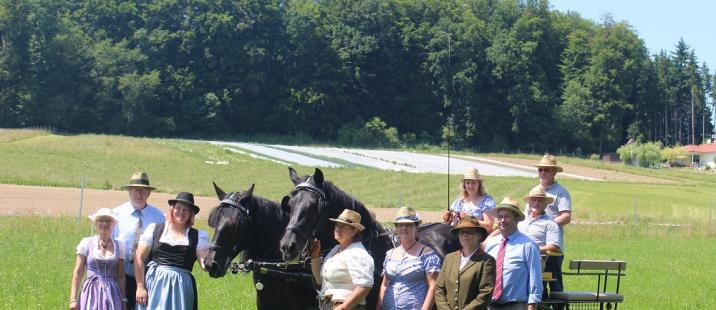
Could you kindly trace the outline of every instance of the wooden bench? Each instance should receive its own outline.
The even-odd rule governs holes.
[[[570,272],[562,272],[566,276],[597,276],[597,282],[595,291],[574,291],[552,292],[549,299],[563,300],[566,304],[568,309],[570,309],[570,304],[591,304],[595,305],[595,309],[612,309],[616,310],[619,303],[623,302],[624,298],[623,294],[619,293],[621,276],[625,276],[626,262],[614,260],[571,260],[569,264]],[[608,281],[610,277],[616,277],[616,283],[614,292],[608,292]]]

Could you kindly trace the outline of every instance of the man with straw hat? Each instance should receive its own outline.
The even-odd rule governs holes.
[[[567,189],[562,186],[555,179],[556,174],[563,171],[562,167],[558,166],[555,156],[547,154],[540,161],[540,162],[534,165],[537,169],[538,175],[540,179],[540,186],[542,187],[547,195],[553,198],[553,202],[548,204],[545,212],[561,227],[570,223],[571,219],[571,197]]]
[[[112,209],[117,218],[117,222],[113,234],[118,241],[123,244],[126,251],[124,261],[125,265],[126,291],[129,309],[133,309],[135,305],[136,283],[133,266],[134,259],[139,239],[145,228],[151,224],[163,223],[165,218],[161,210],[147,203],[147,199],[155,188],[150,185],[148,175],[143,172],[135,172],[131,177],[129,183],[121,188],[128,190],[130,200]]]
[[[531,190],[528,196],[524,197],[524,200],[528,205],[529,210],[525,220],[518,222],[518,230],[528,236],[539,245],[541,252],[560,252],[561,246],[559,238],[559,226],[545,212],[546,207],[549,203],[553,202],[553,198],[546,195],[545,191],[539,185]]]
[[[561,251],[564,251],[564,226],[570,223],[572,210],[570,193],[565,188],[555,181],[556,174],[564,170],[558,165],[555,156],[549,154],[545,154],[538,164],[533,165],[538,168],[538,175],[540,179],[540,184],[536,187],[541,187],[549,197],[553,198],[552,202],[547,204],[545,212],[559,227],[559,243]],[[557,280],[549,282],[551,291],[563,291],[561,272],[554,275]],[[559,256],[549,260],[561,268],[563,256]],[[525,208],[529,210],[529,204]]]
[[[496,220],[501,234],[485,242],[485,251],[496,259],[496,272],[495,287],[492,297],[492,302],[487,309],[537,309],[537,305],[541,302],[543,290],[541,260],[539,248],[535,242],[517,229],[518,222],[524,220],[525,216],[521,211],[516,200],[506,197],[496,208]]]
[[[553,201],[552,197],[547,196],[543,189],[539,185],[531,190],[528,196],[524,197],[524,201],[528,203],[529,209],[526,219],[518,223],[518,230],[528,236],[538,244],[541,253],[547,253],[545,271],[552,272],[555,278],[555,282],[559,281],[559,285],[554,285],[550,286],[562,288],[561,278],[561,267],[558,263],[558,260],[561,256],[561,245],[559,242],[559,227],[545,212],[546,206]],[[543,297],[547,297],[547,289],[543,288]],[[550,252],[559,254],[556,255],[550,255]]]

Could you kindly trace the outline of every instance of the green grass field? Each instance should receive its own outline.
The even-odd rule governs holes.
[[[709,268],[709,262],[716,254],[713,237],[685,234],[682,228],[667,228],[621,225],[614,227],[602,225],[597,226],[576,225],[569,227],[567,234],[568,250],[565,259],[619,259],[627,261],[626,277],[622,279],[621,291],[625,294],[625,301],[619,309],[713,309],[716,305],[713,293],[716,289],[716,270]],[[55,309],[64,308],[67,302],[74,259],[74,248],[82,237],[91,234],[89,220],[83,220],[79,226],[74,218],[66,217],[33,217],[0,217],[0,245],[5,251],[0,270],[4,280],[0,282],[2,309]],[[194,273],[197,280],[200,309],[255,309],[254,292],[249,274],[228,275],[219,279],[210,278],[195,265]],[[594,290],[597,283],[588,277],[574,278],[566,277],[565,288],[577,290]],[[205,221],[198,221],[198,228],[207,229]]]
[[[708,263],[716,254],[713,224],[709,220],[716,198],[714,176],[685,170],[649,169],[607,164],[606,169],[675,180],[676,184],[646,184],[566,180],[562,182],[570,191],[573,199],[573,218],[577,221],[620,221],[623,225],[568,225],[566,259],[623,259],[629,263],[622,287],[627,299],[620,309],[710,309],[716,307],[714,272]],[[286,166],[229,152],[212,145],[187,141],[137,138],[97,135],[64,136],[32,131],[0,130],[0,155],[4,162],[0,167],[0,183],[68,187],[79,187],[80,177],[86,177],[86,187],[102,189],[119,189],[134,170],[148,171],[153,184],[162,192],[190,191],[200,195],[213,196],[212,180],[227,190],[244,189],[256,182],[255,194],[278,200],[292,189]],[[74,248],[81,238],[91,233],[88,219],[78,225],[68,217],[0,217],[0,245],[7,253],[0,267],[0,274],[7,280],[0,282],[0,308],[64,308],[68,298],[71,273],[74,261]],[[391,207],[408,204],[420,210],[441,210],[457,193],[459,177],[453,176],[448,190],[445,175],[390,172],[358,167],[322,170],[327,178],[371,207]],[[203,272],[197,272],[201,307],[207,309],[252,309],[254,292],[248,275],[231,275],[221,279],[210,279]],[[531,178],[507,177],[485,177],[487,191],[498,200],[507,195],[522,198],[538,180]],[[600,162],[560,157],[560,161],[599,168]],[[590,284],[582,279],[567,279],[566,287],[578,289]],[[313,173],[313,167],[294,166],[300,174]],[[229,165],[212,165],[204,161],[228,161]],[[663,223],[685,225],[681,227],[659,226]],[[199,221],[199,228],[206,228],[206,222]]]

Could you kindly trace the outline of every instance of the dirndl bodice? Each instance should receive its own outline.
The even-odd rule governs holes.
[[[79,303],[80,309],[123,309],[122,301],[123,297],[116,278],[116,273],[118,266],[120,256],[118,251],[119,243],[112,239],[115,251],[113,256],[106,258],[100,258],[95,256],[96,247],[95,238],[90,238],[86,263],[86,272],[87,276],[82,286]]]

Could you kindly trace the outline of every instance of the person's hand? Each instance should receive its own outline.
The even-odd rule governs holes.
[[[333,308],[333,310],[344,310],[348,309],[343,305],[346,303],[342,303],[338,305]]]
[[[445,211],[443,214],[443,222],[448,222],[450,219],[452,215],[452,212],[450,211]]]
[[[75,310],[78,309],[78,301],[76,300],[69,302],[69,307],[71,310]]]
[[[138,287],[136,291],[136,302],[137,304],[146,305],[148,300],[148,296],[147,292],[145,288]]]
[[[314,239],[309,245],[309,252],[310,256],[312,259],[320,257],[321,245],[320,241],[318,239]]]

